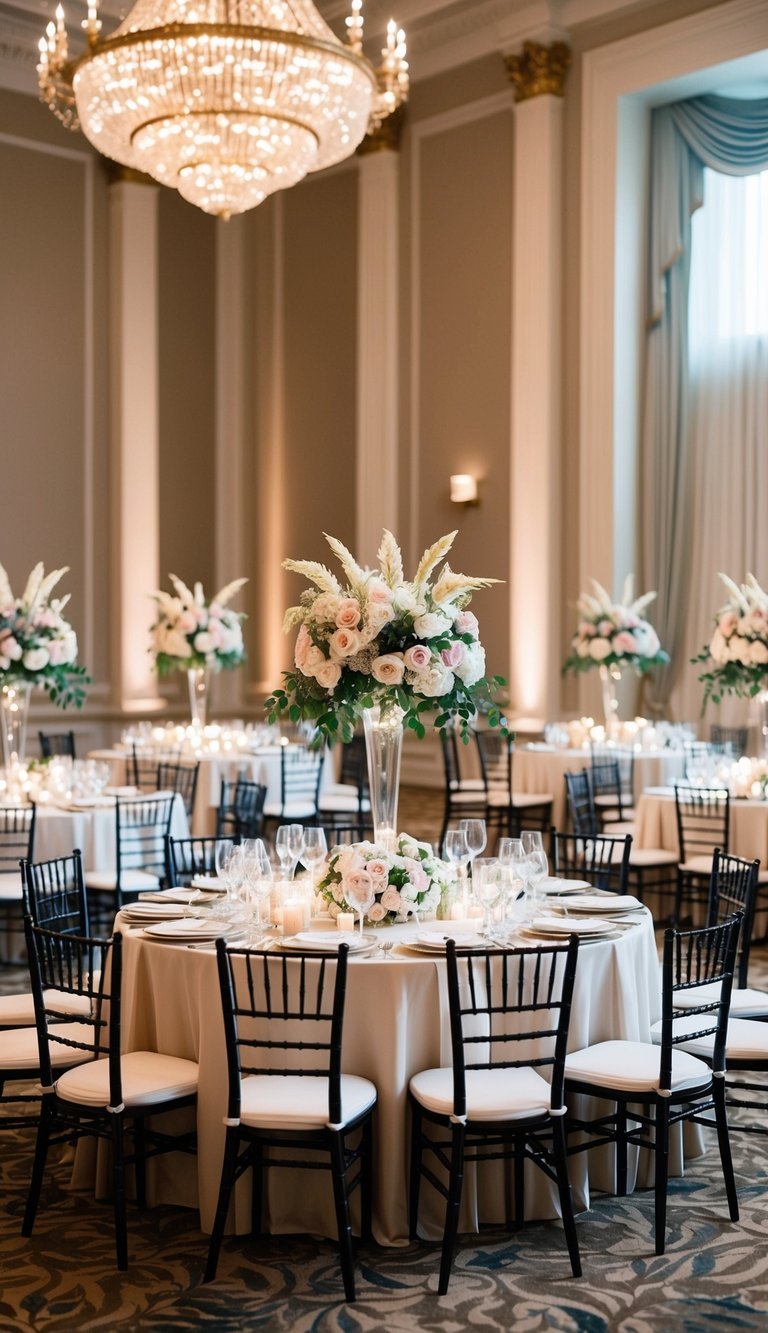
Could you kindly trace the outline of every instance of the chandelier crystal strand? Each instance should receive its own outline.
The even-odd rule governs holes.
[[[363,54],[362,0],[352,0],[352,13],[346,21],[348,44],[339,41],[309,0],[139,0],[113,34],[102,38],[97,4],[91,0],[83,26],[88,44],[85,53],[70,61],[62,6],[41,40],[38,74],[42,98],[69,128],[80,129],[102,154],[174,188],[204,211],[224,217],[253,208],[276,190],[289,188],[307,175],[351,156],[369,129],[375,128],[407,98],[409,83],[405,35],[391,20],[378,70]]]

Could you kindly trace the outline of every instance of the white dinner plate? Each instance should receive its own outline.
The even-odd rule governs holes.
[[[294,951],[314,951],[325,952],[336,950],[343,943],[348,945],[351,952],[359,952],[377,945],[377,941],[369,935],[363,935],[362,942],[358,932],[336,931],[312,931],[300,932],[293,936],[279,937],[275,942],[283,949]]]
[[[213,893],[225,893],[227,889],[227,885],[225,881],[215,875],[206,874],[194,875],[190,881],[190,887],[196,889],[202,889],[207,890]]]
[[[217,891],[199,889],[191,886],[189,887],[179,887],[153,892],[147,892],[139,895],[139,905],[186,904],[194,903],[201,904],[217,901],[221,897]]]
[[[448,929],[442,932],[426,931],[420,932],[412,943],[422,948],[435,952],[445,952],[448,939],[453,939],[458,948],[467,947],[476,948],[487,947],[488,941],[475,931],[468,931],[464,930],[453,932]]]
[[[104,790],[104,794],[111,796],[134,796],[139,794],[140,789],[132,785],[109,785]]]
[[[122,913],[129,922],[161,920],[169,920],[183,917],[186,909],[183,903],[143,901],[122,907]]]
[[[232,932],[230,923],[209,921],[193,917],[180,920],[158,922],[144,926],[144,936],[169,942],[186,942],[192,940],[215,940]]]
[[[546,896],[554,896],[580,893],[584,890],[592,887],[591,883],[587,881],[554,877],[545,877],[538,886],[538,891]]]
[[[568,902],[567,909],[568,913],[574,912],[581,913],[594,913],[601,916],[616,915],[640,910],[644,906],[634,895],[612,895],[584,894],[573,898]]]
[[[536,935],[567,936],[571,934],[576,934],[586,936],[597,936],[611,933],[615,929],[612,922],[602,919],[583,917],[578,918],[545,916],[539,916],[522,928]]]

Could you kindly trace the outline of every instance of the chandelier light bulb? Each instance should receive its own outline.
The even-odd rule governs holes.
[[[351,0],[351,15],[346,19],[347,44],[338,40],[310,0],[160,0],[139,0],[113,34],[103,38],[96,0],[89,0],[87,18],[82,24],[88,43],[85,53],[70,61],[61,4],[40,45],[38,76],[43,99],[68,127],[81,130],[100,153],[178,190],[187,200],[208,212],[225,218],[256,206],[269,195],[351,155],[367,133],[396,109],[409,94],[405,34],[390,20],[380,69],[376,69],[362,52],[363,23],[362,0]]]

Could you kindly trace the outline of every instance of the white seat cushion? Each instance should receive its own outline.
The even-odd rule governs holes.
[[[320,1129],[328,1125],[328,1079],[320,1077],[292,1075],[278,1076],[255,1075],[243,1078],[241,1086],[241,1123],[256,1128],[276,1128],[304,1130]],[[375,1085],[367,1079],[352,1075],[341,1075],[342,1124],[350,1123],[375,1104],[377,1093]]]
[[[278,800],[265,803],[264,812],[267,817],[274,818],[281,818],[285,820],[297,820],[314,818],[316,813],[314,804],[309,801],[289,801],[283,806]],[[90,876],[87,881],[90,887]]]
[[[0,997],[0,1028],[25,1027],[34,1026],[35,1020],[33,997],[31,991],[19,994]],[[49,989],[44,996],[47,1007],[71,1014],[87,1014],[90,1010],[90,1001],[88,997]]]
[[[634,839],[635,833],[635,826],[632,822],[626,821],[621,822],[619,821],[613,822],[606,820],[603,825],[603,830],[606,835],[618,837],[626,837],[629,833]]]
[[[731,995],[730,1015],[743,1018],[768,1016],[768,992],[747,988],[738,989],[734,988]],[[681,993],[674,997],[674,1008],[682,1010],[698,1007],[698,1005],[718,1001],[720,990],[720,982],[712,982],[694,990]]]
[[[22,882],[20,872],[6,872],[0,873],[0,902],[20,902],[23,896],[22,887]]]
[[[485,790],[482,786],[476,789],[466,789],[462,787],[461,789],[451,789],[449,793],[449,800],[452,805],[471,805],[478,808],[486,804]]]
[[[726,1051],[726,1065],[731,1061],[753,1062],[768,1061],[768,1023],[740,1018],[729,1018]],[[703,1059],[711,1058],[714,1047],[714,1035],[699,1037],[692,1036],[690,1041],[684,1043],[683,1050]],[[675,1035],[684,1035],[686,1030],[694,1034],[709,1021],[707,1015],[692,1015],[675,1021]],[[652,1029],[653,1040],[658,1043],[661,1039],[661,1024],[657,1022]]]
[[[160,885],[159,877],[151,873],[139,870],[124,870],[121,875],[121,890],[130,892],[157,889]],[[116,872],[112,871],[86,872],[87,889],[95,889],[105,891],[115,891],[117,879]]]
[[[624,1093],[633,1092],[659,1092],[660,1054],[657,1047],[649,1043],[614,1040],[594,1045],[568,1055],[566,1059],[566,1082],[580,1082]],[[706,1064],[692,1055],[676,1049],[672,1057],[672,1090],[676,1091],[708,1084],[711,1074]]]
[[[182,1058],[151,1052],[138,1051],[125,1054],[121,1057],[122,1093],[126,1108],[145,1108],[170,1099],[196,1094],[198,1082],[198,1067],[196,1063]],[[56,1089],[58,1096],[66,1100],[90,1106],[107,1106],[109,1102],[109,1061],[105,1058],[96,1060],[64,1074],[57,1080]]]
[[[512,791],[512,803],[515,807],[522,808],[528,808],[551,804],[553,803],[554,798],[551,793],[545,793]]]
[[[639,868],[649,868],[656,865],[670,866],[677,864],[678,859],[676,853],[656,848],[633,848],[630,853],[629,864]]]
[[[320,812],[358,813],[358,809],[366,812],[370,810],[370,802],[364,797],[359,801],[357,789],[353,787],[340,786],[322,794],[319,806]]]
[[[525,1067],[518,1069],[467,1070],[466,1077],[467,1118],[471,1121],[503,1121],[546,1115],[550,1107],[550,1086],[535,1069]],[[453,1074],[452,1067],[424,1070],[410,1080],[410,1089],[414,1097],[428,1110],[446,1116],[452,1114],[454,1105]]]
[[[0,1071],[14,1069],[36,1071],[39,1067],[39,1052],[36,1029],[32,1027],[24,1027],[0,1032]],[[84,1029],[79,1023],[63,1024],[49,1026],[51,1062],[56,1068],[89,1058],[88,1053],[57,1043],[54,1036],[57,1032],[74,1040],[83,1041]]]
[[[687,858],[684,862],[679,862],[679,868],[683,871],[692,874],[710,876],[712,871],[712,856],[700,855]]]

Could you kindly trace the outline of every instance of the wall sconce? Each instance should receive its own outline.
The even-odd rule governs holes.
[[[478,500],[478,491],[477,478],[470,474],[455,474],[450,477],[450,501],[459,504],[476,504]]]

